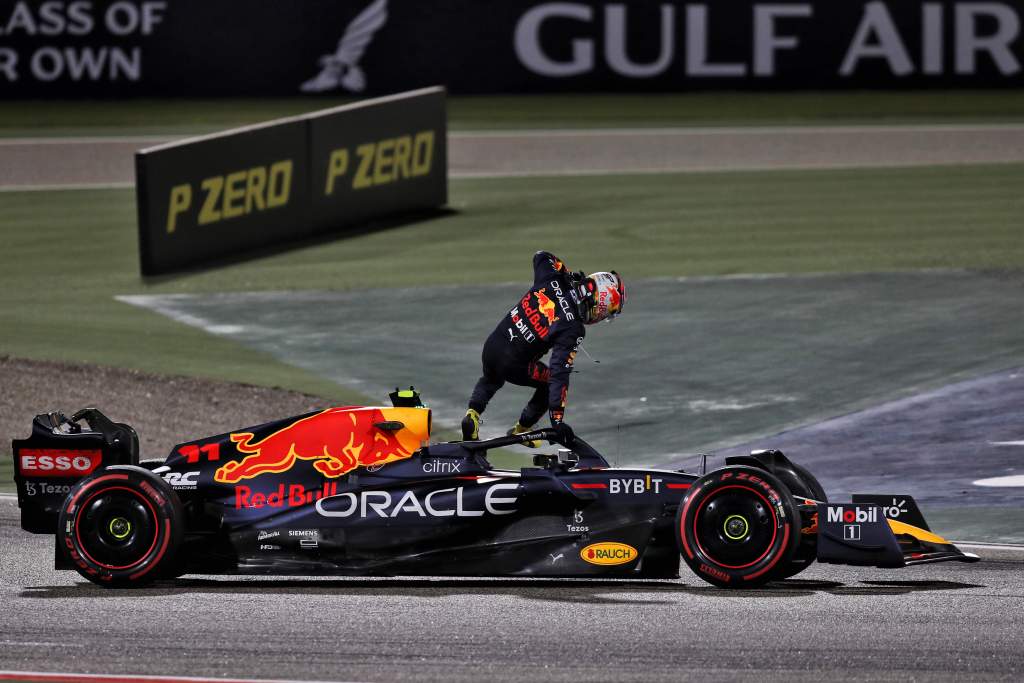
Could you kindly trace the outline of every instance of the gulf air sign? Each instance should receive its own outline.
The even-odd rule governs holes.
[[[521,14],[513,33],[514,50],[520,64],[534,75],[564,80],[595,75],[652,83],[685,80],[741,81],[792,78],[798,86],[837,85],[863,77],[877,83],[889,79],[956,77],[965,79],[983,73],[1002,78],[1017,76],[1022,70],[1021,3],[1004,2],[900,0],[832,0],[828,2],[719,3],[695,2],[626,3],[554,2],[535,4]]]

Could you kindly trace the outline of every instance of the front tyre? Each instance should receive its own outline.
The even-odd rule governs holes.
[[[792,495],[779,479],[767,471],[745,466],[733,466],[711,472],[694,482],[679,508],[676,526],[677,539],[683,559],[698,576],[711,584],[725,588],[749,588],[759,586],[774,578],[775,570],[791,562],[799,541],[800,518]]]
[[[184,523],[181,503],[174,491],[157,475],[136,466],[110,466],[83,480],[71,489],[59,516],[58,541],[68,559],[82,576],[102,586],[119,587],[141,585],[158,577],[161,571],[171,566],[182,536]]]

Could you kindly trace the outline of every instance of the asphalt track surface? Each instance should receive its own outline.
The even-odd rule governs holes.
[[[1024,124],[944,125],[703,128],[457,132],[450,135],[449,166],[452,177],[606,174],[610,173],[864,167],[1024,161]],[[156,137],[88,137],[80,138],[0,138],[0,188],[126,186],[134,182],[134,152],[169,140]]]
[[[516,579],[257,579],[246,577],[187,577],[140,590],[116,591],[93,586],[73,572],[52,570],[53,539],[19,531],[15,500],[0,497],[0,670],[241,677],[319,680],[411,681],[752,680],[1019,680],[1024,671],[1024,548],[972,547],[986,558],[978,564],[949,563],[896,570],[815,565],[796,578],[753,591],[723,591],[703,583],[684,567],[680,580],[619,581]]]

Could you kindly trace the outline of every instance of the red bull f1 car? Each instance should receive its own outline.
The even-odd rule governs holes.
[[[90,408],[67,417],[57,411],[35,417],[30,438],[12,442],[22,527],[28,532],[55,535],[55,568],[77,570],[83,577],[103,586],[132,586],[188,574],[531,576],[536,577],[678,577],[681,559],[704,581],[725,588],[753,587],[797,574],[815,561],[891,568],[948,560],[977,561],[930,530],[910,496],[864,495],[843,503],[830,502],[814,476],[776,450],[727,459],[724,467],[704,473],[641,468],[614,468],[580,437],[556,453],[535,455],[533,466],[513,471],[492,467],[487,458],[490,449],[559,437],[550,429],[474,442],[430,443],[431,414],[414,391],[395,391],[391,407],[338,407],[180,444],[164,460],[140,462],[136,431]]]

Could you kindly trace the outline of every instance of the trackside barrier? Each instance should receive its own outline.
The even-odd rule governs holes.
[[[136,153],[136,183],[141,273],[146,276],[168,273],[327,233],[341,234],[369,221],[440,207],[447,203],[447,130],[444,88],[431,87],[149,148]]]

